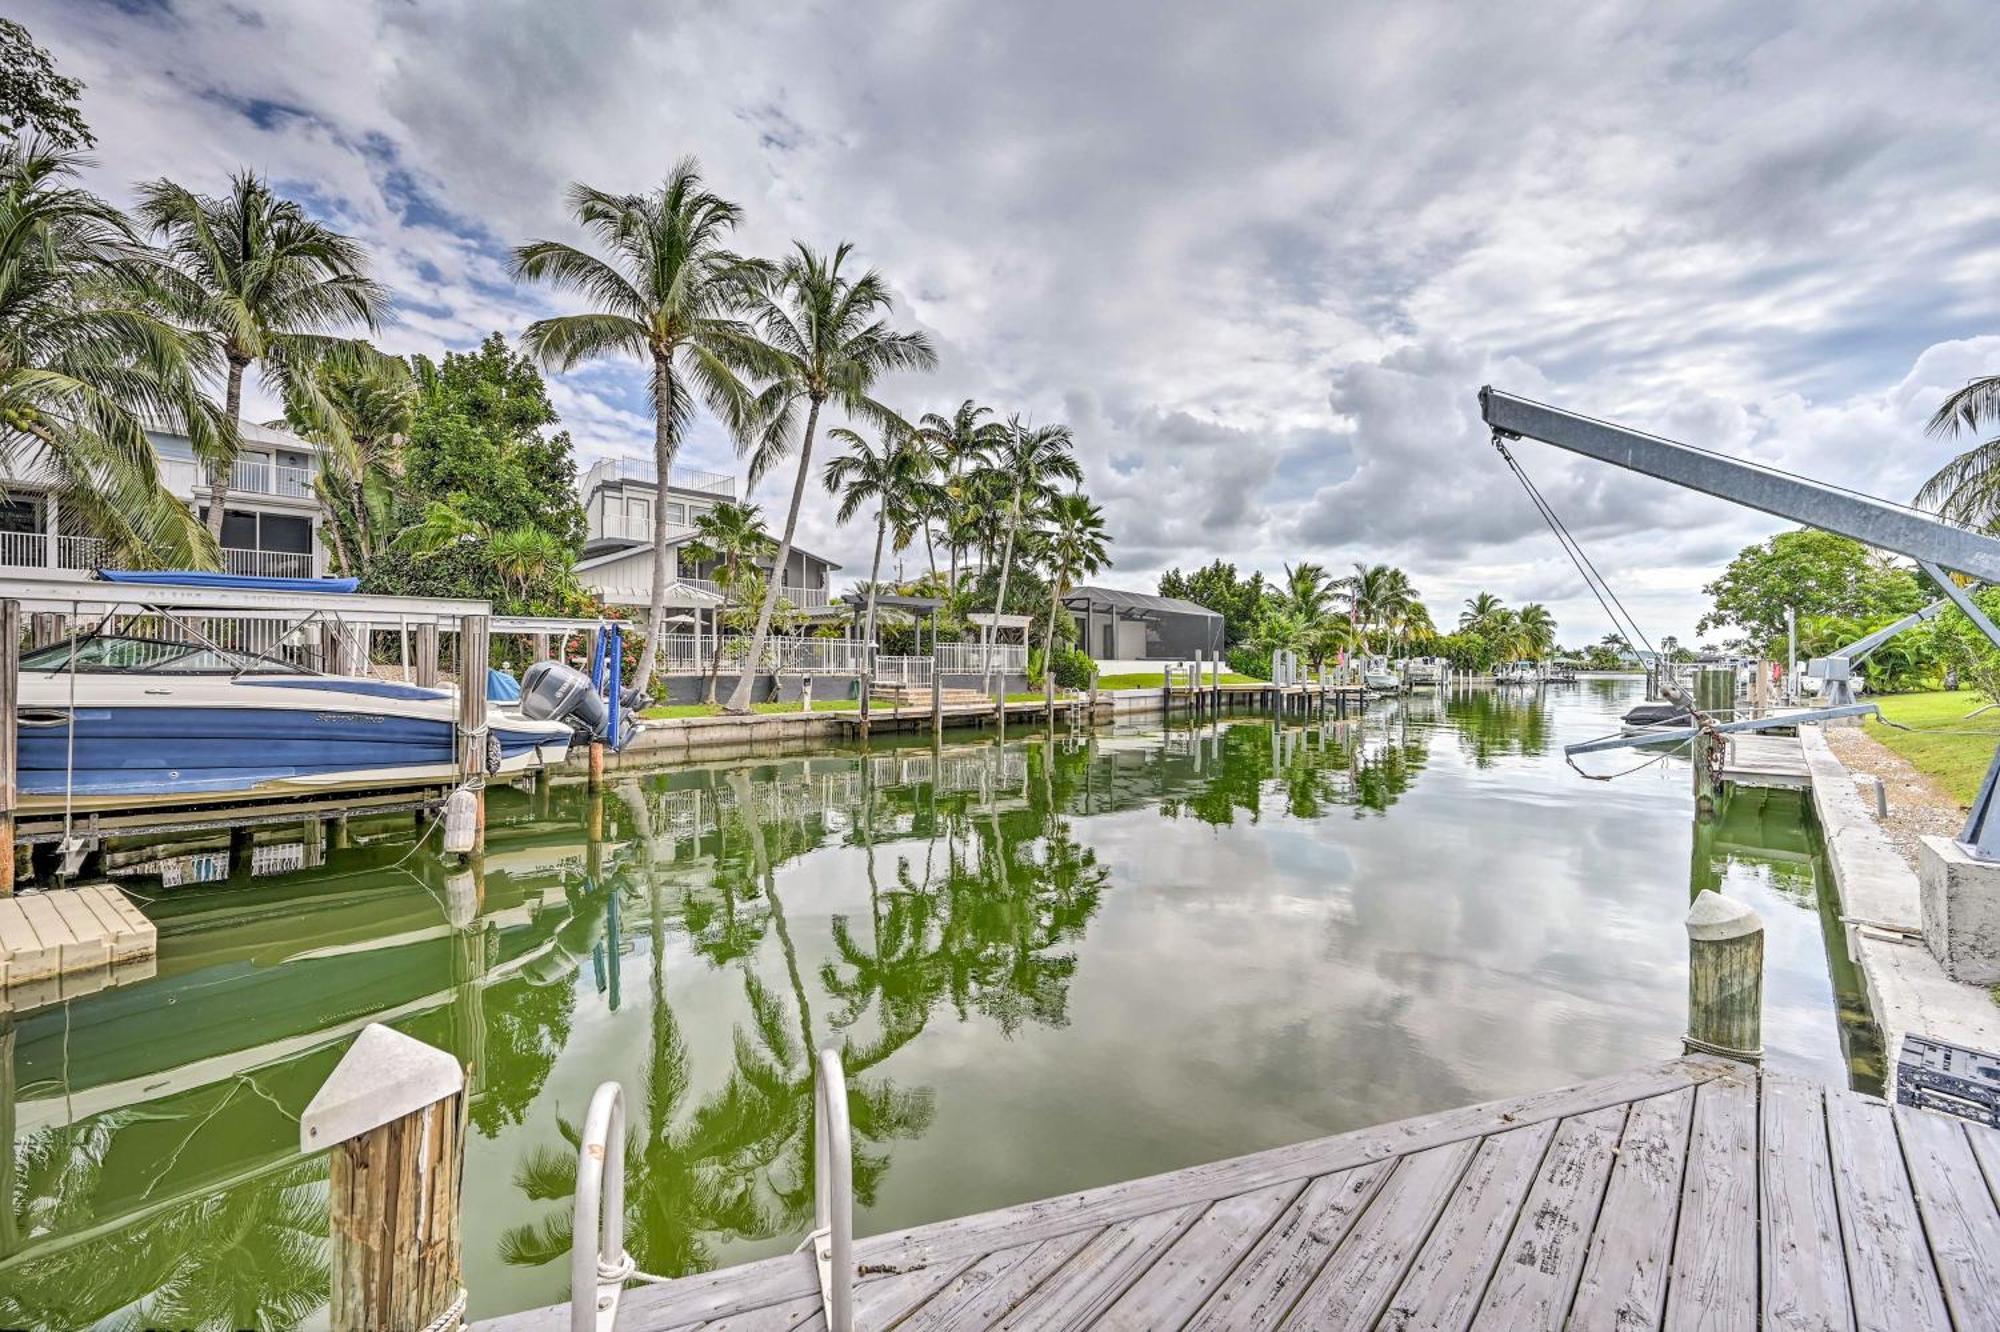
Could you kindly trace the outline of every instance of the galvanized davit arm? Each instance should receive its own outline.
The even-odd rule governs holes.
[[[1769,513],[1788,520],[1846,536],[1915,560],[1998,648],[2000,631],[1944,572],[1952,569],[1989,583],[2000,583],[2000,538],[1958,527],[1934,516],[1806,478],[1794,476],[1517,397],[1487,386],[1479,392],[1483,420],[1500,435],[1528,438]],[[1981,859],[2000,861],[2000,752],[1996,752],[1960,840]]]

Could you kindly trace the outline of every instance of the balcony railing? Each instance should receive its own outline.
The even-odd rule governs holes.
[[[99,538],[63,535],[57,537],[57,567],[65,569],[92,569],[104,565],[108,554],[108,544]]]
[[[32,568],[43,567],[47,564],[48,538],[43,533],[9,532],[0,532],[0,564],[9,567]]]
[[[946,642],[938,644],[937,657],[940,671],[948,675],[983,674],[986,670],[985,645],[977,642]],[[995,643],[991,647],[992,670],[1001,673],[1025,673],[1027,666],[1027,647],[1022,644]]]
[[[313,468],[280,464],[262,458],[239,458],[230,470],[230,490],[240,494],[255,494],[297,499],[311,499],[315,496]],[[200,501],[212,488],[214,470],[190,460],[178,458],[161,458],[158,463],[162,479],[170,489]]]
[[[238,548],[223,548],[224,568],[230,573],[263,577],[313,577],[313,556],[309,553],[254,550]]]
[[[629,481],[652,485],[657,485],[657,471],[650,460],[632,457],[602,459],[592,465],[585,474],[582,492],[587,496],[600,485],[616,481]],[[735,498],[735,484],[732,476],[676,465],[669,474],[669,490],[684,490]]]
[[[809,587],[792,583],[781,584],[781,595],[796,608],[813,609],[824,607],[830,604],[829,588],[821,587]],[[719,584],[713,580],[683,576],[676,578],[678,582],[687,587],[720,597],[724,594]]]

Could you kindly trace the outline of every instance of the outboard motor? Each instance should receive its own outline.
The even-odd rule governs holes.
[[[545,660],[532,664],[525,673],[521,685],[521,713],[529,719],[562,721],[587,739],[606,739],[609,726],[609,709],[606,701],[593,686],[588,676],[559,662]]]

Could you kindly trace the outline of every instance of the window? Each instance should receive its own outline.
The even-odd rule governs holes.
[[[39,533],[42,529],[37,502],[31,499],[0,500],[0,533]]]
[[[688,521],[688,512],[687,507],[684,503],[673,501],[667,501],[663,511],[670,526],[686,526]]]
[[[309,519],[291,515],[265,514],[261,516],[258,549],[294,553],[310,553],[312,533]]]

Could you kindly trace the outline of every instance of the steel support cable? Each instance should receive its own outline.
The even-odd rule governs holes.
[[[1602,575],[1518,461],[1507,448],[1500,431],[1493,432],[1493,444],[1522,485],[1539,512],[1613,624],[1615,630],[1623,635],[1630,631],[1648,651],[1658,656],[1657,649]]]

